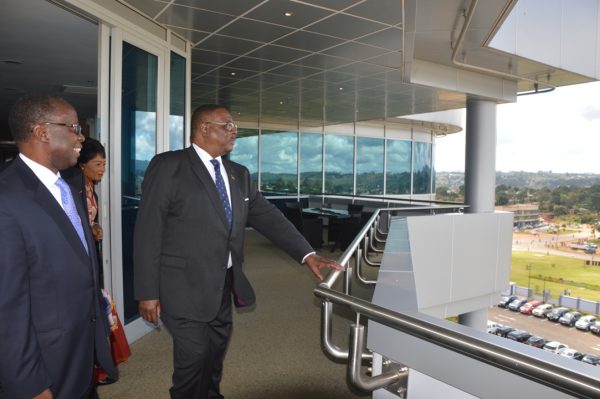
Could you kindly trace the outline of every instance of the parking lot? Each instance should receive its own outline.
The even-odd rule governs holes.
[[[530,315],[524,315],[519,312],[515,312],[508,309],[496,307],[491,307],[488,312],[488,319],[514,328],[527,331],[535,335],[541,336],[548,340],[552,340],[561,342],[581,352],[600,355],[600,337],[589,332],[585,332],[578,330],[574,327],[567,327],[557,323],[549,321],[544,318],[540,318]]]

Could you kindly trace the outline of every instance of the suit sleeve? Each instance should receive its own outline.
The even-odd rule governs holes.
[[[142,198],[137,216],[134,234],[134,295],[137,300],[159,299],[159,279],[162,238],[168,211],[169,201],[170,180],[168,171],[172,165],[164,158],[160,156],[155,156],[147,168],[142,185]]]
[[[315,251],[290,221],[271,203],[263,197],[251,180],[248,172],[246,170],[246,176],[250,189],[248,218],[247,225],[255,229],[287,253],[291,257],[300,263],[306,255]]]
[[[0,241],[1,245],[0,256],[0,387],[4,397],[17,399],[22,398],[30,398],[40,393],[51,385],[50,377],[45,368],[31,322],[30,303],[30,291],[28,274],[27,250],[23,235],[16,219],[8,210],[6,204],[0,202]]]

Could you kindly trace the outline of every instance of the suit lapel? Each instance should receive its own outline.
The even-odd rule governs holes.
[[[240,215],[239,208],[242,203],[242,198],[239,187],[239,176],[235,175],[228,160],[222,158],[224,167],[226,171],[227,177],[229,182],[231,201],[231,205],[233,216],[233,220],[235,225],[236,218],[236,214]]]
[[[226,215],[214,182],[206,167],[198,155],[193,147],[188,147],[187,150],[188,157],[192,165],[192,169],[194,173],[200,180],[204,186],[207,194],[221,220],[226,228],[229,226]]]
[[[78,235],[65,212],[47,188],[41,182],[33,172],[19,157],[15,159],[22,171],[21,175],[26,181],[28,186],[33,190],[35,200],[40,206],[56,224],[59,229],[69,244],[81,258],[89,260],[89,257],[84,248]],[[76,204],[80,203],[77,198],[76,194],[73,194]],[[80,205],[77,207],[81,217]],[[84,231],[86,230],[84,225]]]

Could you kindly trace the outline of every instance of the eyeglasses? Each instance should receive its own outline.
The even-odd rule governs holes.
[[[71,124],[55,122],[41,122],[38,124],[49,125],[56,125],[69,127],[73,129],[73,130],[76,135],[80,135],[82,133],[82,129],[81,125],[77,124]]]
[[[216,125],[224,126],[227,131],[230,132],[233,130],[238,128],[238,126],[236,123],[232,122],[217,122],[205,121],[201,123],[217,124]]]

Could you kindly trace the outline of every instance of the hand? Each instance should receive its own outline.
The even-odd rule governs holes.
[[[336,270],[344,270],[343,266],[334,260],[319,256],[319,255],[314,254],[309,256],[305,259],[306,266],[307,265],[312,273],[321,281],[323,280],[323,277],[318,269],[326,268]]]
[[[50,389],[47,389],[45,390],[39,394],[33,397],[33,399],[52,399],[53,397],[52,393],[51,393]]]
[[[103,237],[103,232],[102,228],[99,223],[94,223],[92,226],[92,231],[94,240],[97,241],[102,241]]]
[[[156,300],[143,300],[139,301],[139,306],[138,304],[139,311],[143,319],[153,324],[158,325],[161,309],[160,302],[157,298]]]

